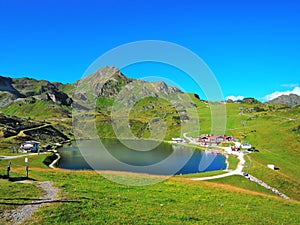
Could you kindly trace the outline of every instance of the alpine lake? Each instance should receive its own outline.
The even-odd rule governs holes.
[[[221,170],[226,168],[226,160],[225,156],[214,151],[200,151],[191,147],[163,142],[133,140],[121,141],[117,139],[103,139],[99,140],[83,140],[66,144],[58,150],[61,157],[57,166],[60,168],[75,170],[102,170],[123,171],[162,175],[170,175],[187,174],[210,171],[217,170]]]

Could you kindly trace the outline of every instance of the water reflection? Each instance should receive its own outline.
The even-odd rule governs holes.
[[[85,141],[81,143],[80,152],[75,142],[71,145],[62,147],[59,151],[61,156],[58,167],[62,168],[75,170],[84,169],[109,170],[138,172],[145,173],[166,175],[179,174],[185,174],[224,169],[226,168],[225,157],[214,152],[209,152],[195,151],[191,148],[183,146],[173,145],[166,143],[162,143],[157,147],[150,151],[137,151],[126,147],[116,139],[105,139],[101,141],[105,149],[100,147],[97,142],[91,141]],[[121,163],[116,165],[111,159],[113,158]]]

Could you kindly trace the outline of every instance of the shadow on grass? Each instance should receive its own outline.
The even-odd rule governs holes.
[[[19,197],[21,198],[0,198],[0,203],[2,199],[2,201],[13,201],[18,200],[31,201],[29,200],[34,201],[42,200],[39,198],[27,198],[23,197],[25,198]]]
[[[0,179],[8,179],[8,176],[6,175],[0,175]]]
[[[16,182],[28,180],[29,181],[37,181],[35,179],[26,177],[10,177],[8,180],[12,182]]]
[[[37,199],[36,201],[25,203],[19,203],[5,202],[1,202],[0,200],[0,205],[15,205],[19,206],[30,205],[38,205],[46,203],[81,203],[80,201],[72,200],[53,200],[41,199]],[[6,201],[13,200],[26,200],[23,198],[17,198],[13,199],[5,199]],[[30,200],[34,200],[32,199],[27,199]]]
[[[25,181],[25,180],[32,181],[36,181],[35,179],[26,177],[9,177],[6,175],[0,175],[0,179],[7,179],[12,182]]]

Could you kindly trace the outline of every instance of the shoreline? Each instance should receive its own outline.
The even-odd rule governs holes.
[[[228,158],[226,154],[224,154],[225,152],[223,148],[213,146],[211,147],[215,149],[202,149],[204,148],[203,146],[199,146],[192,144],[186,144],[174,142],[173,141],[163,140],[162,143],[166,143],[172,145],[182,146],[184,147],[193,148],[197,151],[206,152],[217,152],[217,154],[220,154],[224,156],[225,158],[226,169],[225,170],[229,167],[229,164],[227,158]],[[56,157],[48,166],[49,168],[54,169],[63,169],[56,166],[60,159],[62,158],[58,151],[58,149],[64,146],[64,145],[76,140],[70,140],[70,141],[62,143],[58,143],[62,145],[56,145],[52,152]],[[224,171],[224,169],[220,169],[218,170],[211,170],[214,171]],[[180,174],[174,174],[172,175],[166,175],[169,176],[176,176]],[[195,174],[200,173],[202,172],[197,172],[193,173],[189,173],[191,174]],[[102,138],[105,139],[117,139],[115,138]],[[81,141],[84,140],[93,140],[91,139],[81,139]],[[131,173],[136,173],[141,174],[143,173],[133,172]],[[90,169],[88,170],[94,171],[96,171],[92,169]],[[125,172],[123,171],[115,171],[118,172]],[[210,171],[202,171],[205,172],[212,172]],[[158,174],[148,174],[151,175],[156,175]],[[158,175],[160,176],[167,176],[165,175]],[[150,140],[153,141],[158,141],[156,140]],[[127,140],[129,139],[125,139],[123,140]],[[73,169],[68,169],[71,170]]]
[[[61,158],[61,157],[57,150],[53,150],[53,153],[56,157],[48,167],[52,169],[56,169],[57,168],[56,165]]]

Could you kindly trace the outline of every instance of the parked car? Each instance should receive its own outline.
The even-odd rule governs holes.
[[[252,148],[251,144],[247,143],[242,143],[240,147],[243,149],[251,149]]]

